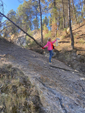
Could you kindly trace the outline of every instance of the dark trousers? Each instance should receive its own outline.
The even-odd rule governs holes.
[[[53,55],[54,55],[53,50],[49,50],[49,62],[51,62],[51,59]]]

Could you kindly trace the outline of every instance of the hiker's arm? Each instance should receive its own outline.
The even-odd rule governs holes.
[[[48,41],[47,43],[44,47],[45,49],[48,45]]]
[[[51,42],[54,43],[58,40],[56,38],[54,41]]]

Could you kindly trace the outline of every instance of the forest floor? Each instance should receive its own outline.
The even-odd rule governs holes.
[[[53,59],[51,65],[48,64],[48,58],[40,54],[30,50],[23,48],[22,48],[7,41],[3,39],[0,39],[0,65],[7,64],[5,65],[9,65],[9,64],[21,70],[24,74],[24,76],[28,76],[31,83],[32,84],[37,88],[39,97],[42,105],[46,113],[85,113],[85,75],[67,66],[62,62],[56,59]],[[34,113],[36,112],[31,112]]]
[[[84,23],[77,24],[72,26],[73,33],[74,39],[74,48],[76,49],[77,53],[78,54],[85,55],[85,23],[83,22]],[[62,40],[60,40],[57,48],[56,49],[60,51],[67,51],[71,50],[71,44],[70,33],[66,34],[65,31],[59,31],[59,38]]]

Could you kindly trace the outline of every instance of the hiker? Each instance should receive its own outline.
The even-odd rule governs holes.
[[[54,48],[53,43],[54,43],[58,40],[57,39],[53,41],[51,41],[51,38],[48,38],[48,40],[47,44],[43,47],[41,48],[44,49],[47,47],[48,47],[49,55],[49,65],[51,63],[51,59],[54,54],[53,51]]]

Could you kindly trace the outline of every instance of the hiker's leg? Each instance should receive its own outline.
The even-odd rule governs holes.
[[[51,49],[49,52],[49,62],[51,62],[52,54]]]
[[[49,52],[50,56],[49,54],[49,61],[50,63],[53,55],[53,51],[51,49]]]
[[[52,57],[54,54],[53,49],[52,51]]]

